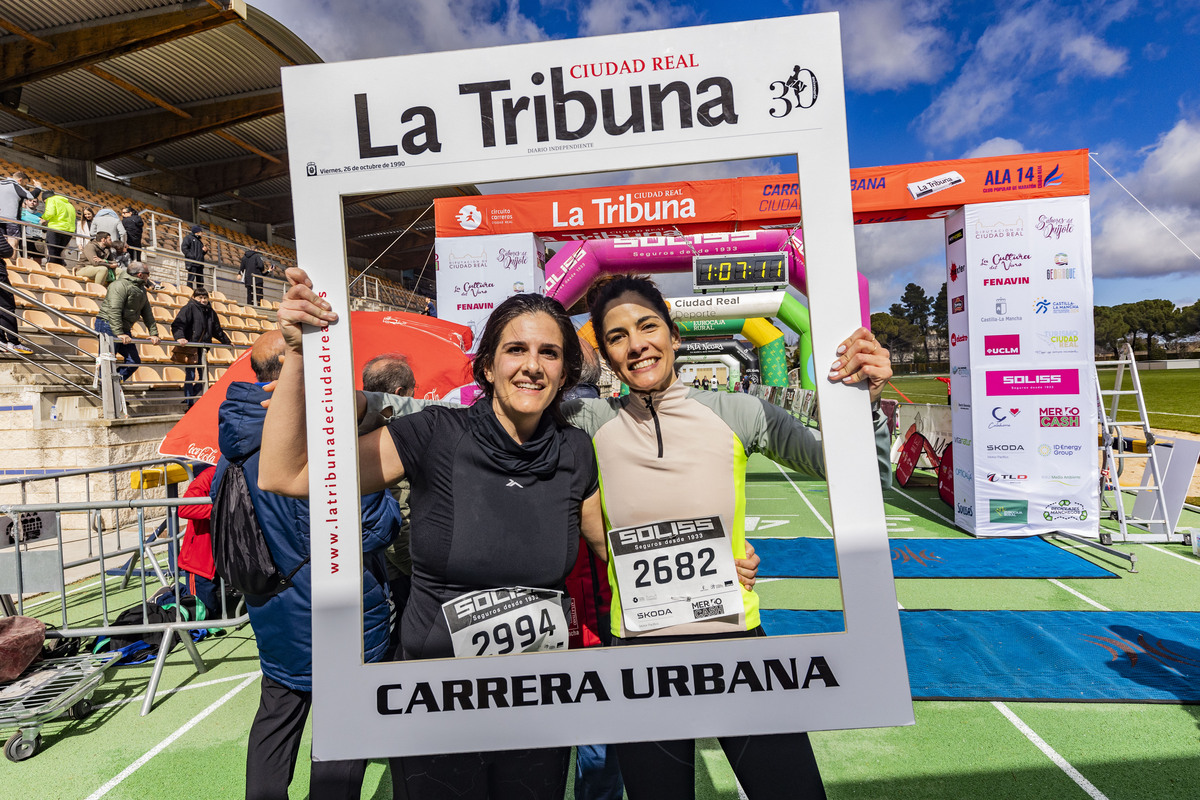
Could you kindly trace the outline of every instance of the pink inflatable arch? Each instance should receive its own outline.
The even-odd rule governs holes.
[[[580,299],[595,278],[602,273],[637,271],[652,273],[685,272],[691,270],[692,256],[758,252],[777,252],[789,247],[793,255],[790,284],[807,297],[804,251],[801,231],[752,230],[672,236],[657,236],[588,240],[565,244],[546,265],[546,295],[557,299],[567,308]],[[866,277],[859,272],[858,277],[862,325],[869,326],[869,289]]]

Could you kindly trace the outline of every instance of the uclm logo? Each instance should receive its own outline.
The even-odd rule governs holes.
[[[1013,355],[1020,355],[1020,334],[1005,334],[1003,335],[984,335],[984,356]]]
[[[1038,395],[1079,395],[1079,370],[1069,370],[1030,370],[990,371],[986,373],[986,392],[987,396]]]

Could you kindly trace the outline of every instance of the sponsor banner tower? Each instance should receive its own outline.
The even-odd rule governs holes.
[[[517,293],[544,293],[545,248],[541,238],[529,232],[467,238],[438,239],[435,246],[438,273],[437,298],[439,317],[470,327],[476,344],[491,311],[505,299]]]
[[[948,297],[952,404],[955,522],[977,536],[1035,535],[1057,530],[1096,536],[1099,512],[1099,480],[1096,442],[1097,406],[1093,379],[1093,337],[1089,199],[1085,196],[968,205],[947,218]]]

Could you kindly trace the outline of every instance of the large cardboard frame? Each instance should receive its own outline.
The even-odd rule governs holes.
[[[795,154],[803,203],[815,353],[828,354],[860,324],[838,16],[822,14],[656,32],[290,68],[283,75],[299,262],[338,312],[348,321],[344,239],[337,227],[344,195]],[[343,322],[305,334],[313,589],[314,754],[319,760],[911,724],[913,719],[866,392],[861,387],[820,382],[820,398],[830,501],[846,623],[842,633],[364,665],[356,427],[349,325]],[[604,124],[605,88],[618,123],[628,117],[632,87],[644,101],[644,130],[610,134]],[[527,107],[505,131],[505,99],[511,108]],[[599,113],[588,130],[586,96]],[[650,697],[638,697],[653,676],[658,690]]]

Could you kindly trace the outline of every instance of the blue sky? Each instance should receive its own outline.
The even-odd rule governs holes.
[[[1200,251],[1200,0],[1158,1],[979,3],[942,0],[736,0],[540,0],[341,0],[260,0],[252,3],[290,27],[328,61],[445,50],[832,11],[841,13],[851,167],[1015,153],[1089,148],[1097,160],[1176,234],[1180,242],[1093,163],[1091,173],[1095,300],[1100,306],[1162,297],[1184,306],[1200,300],[1200,259],[1185,248]],[[871,278],[873,309],[887,309],[910,280],[936,294],[945,275],[940,221],[862,226],[856,229],[860,270]]]

